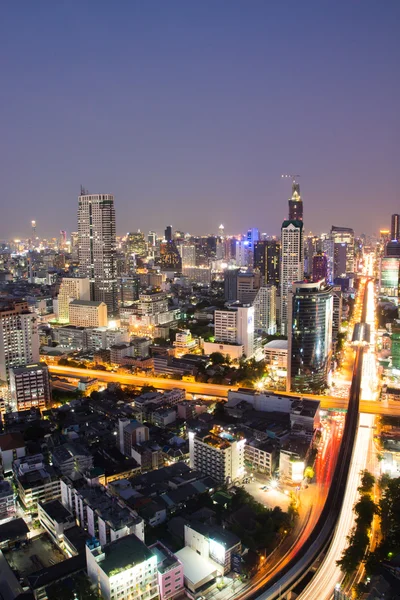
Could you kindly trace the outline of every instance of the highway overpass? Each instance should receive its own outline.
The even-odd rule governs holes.
[[[141,376],[125,374],[89,369],[83,369],[56,365],[52,365],[48,367],[52,374],[64,377],[72,377],[81,378],[92,377],[107,382],[117,382],[123,385],[144,386],[154,386],[156,389],[167,390],[178,387],[185,389],[187,393],[194,394],[200,396],[208,396],[226,399],[228,395],[229,390],[237,390],[238,388],[234,386],[228,386],[213,384],[181,381],[152,377]],[[379,402],[362,400],[360,403],[360,412],[371,414],[400,416],[400,402],[392,401]],[[307,395],[307,397],[320,400],[322,409],[339,410],[347,410],[348,406],[348,399],[340,398],[330,396],[312,395]],[[273,390],[263,390],[267,393],[279,393],[280,395],[297,396],[294,394]]]

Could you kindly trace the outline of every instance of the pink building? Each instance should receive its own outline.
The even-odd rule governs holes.
[[[184,573],[183,566],[176,556],[165,547],[161,542],[157,541],[154,545],[150,546],[150,549],[157,558],[158,580],[160,600],[169,600],[181,594],[184,590]]]

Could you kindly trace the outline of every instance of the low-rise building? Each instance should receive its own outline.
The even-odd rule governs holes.
[[[12,486],[10,482],[6,480],[0,480],[0,521],[14,517],[16,513],[16,509],[15,496]]]
[[[288,358],[288,340],[282,340],[278,339],[268,342],[264,347],[264,355],[266,364],[283,370],[287,370]]]
[[[61,502],[74,516],[80,527],[87,529],[88,533],[99,540],[101,545],[103,545],[133,533],[140,539],[144,541],[144,520],[138,516],[137,512],[127,507],[123,501],[107,493],[104,487],[84,485],[77,489],[70,480],[64,477],[61,481]]]
[[[184,529],[184,535],[185,545],[198,553],[201,557],[214,563],[221,574],[228,574],[232,569],[232,556],[241,552],[241,541],[235,534],[219,526],[211,526],[192,520],[189,524],[185,524]]]
[[[93,457],[87,449],[77,442],[69,442],[53,449],[52,454],[53,463],[60,471],[63,475],[75,479],[93,467]]]
[[[13,462],[15,459],[24,457],[26,452],[25,443],[24,439],[21,433],[16,432],[14,433],[7,433],[0,436],[0,465],[2,473],[5,474],[12,472],[13,466]]]
[[[35,510],[39,501],[46,502],[55,499],[59,499],[61,494],[60,487],[60,480],[54,468],[46,464],[42,454],[36,454],[15,460],[13,464],[14,478],[16,482],[20,499],[27,509]]]
[[[38,517],[42,526],[58,546],[63,547],[64,541],[64,532],[69,529],[75,526],[75,519],[71,512],[65,508],[59,500],[54,500],[47,502],[38,501]]]
[[[160,600],[169,600],[180,594],[184,591],[184,572],[182,563],[173,553],[164,546],[161,542],[158,541],[149,548],[155,554],[157,561],[158,581]]]
[[[134,535],[128,535],[109,544],[92,548],[86,545],[86,555],[88,576],[95,585],[98,592],[104,600],[150,600],[159,596],[158,581],[157,556],[140,540]]]
[[[278,457],[278,452],[276,446],[273,442],[268,440],[263,442],[260,442],[256,440],[252,440],[245,444],[245,463],[249,468],[261,473],[264,473],[271,476],[277,465]]]

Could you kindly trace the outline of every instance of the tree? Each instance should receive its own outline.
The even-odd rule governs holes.
[[[215,366],[217,365],[221,365],[225,364],[225,358],[223,354],[219,352],[214,352],[210,354],[210,359],[211,363]]]
[[[372,491],[375,483],[375,478],[368,470],[364,470],[361,474],[361,484],[359,488],[360,493],[364,494],[369,493]]]

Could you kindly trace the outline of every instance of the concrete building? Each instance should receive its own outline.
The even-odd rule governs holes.
[[[281,265],[280,288],[280,305],[281,333],[287,336],[289,314],[288,309],[289,294],[295,281],[303,280],[304,272],[303,241],[303,225],[302,221],[294,221],[288,220],[283,222],[281,230]]]
[[[64,532],[75,526],[75,519],[71,512],[64,507],[59,499],[46,502],[39,501],[37,505],[38,511],[38,518],[42,527],[45,529],[55,543],[60,547],[62,547],[64,542]]]
[[[254,301],[260,288],[261,282],[261,274],[258,272],[239,272],[237,275],[237,301],[243,304],[252,304]]]
[[[78,525],[88,531],[89,535],[99,540],[102,546],[113,541],[132,534],[144,541],[144,522],[135,511],[125,505],[123,501],[108,493],[102,485],[85,485],[76,488],[72,481],[67,478],[62,478],[60,483],[61,493],[61,502],[74,516]]]
[[[7,303],[0,305],[0,380],[7,381],[9,376],[9,369],[23,366],[39,362],[39,338],[37,316],[29,311],[28,303],[24,301],[14,301],[16,302]]]
[[[89,278],[90,284],[90,295],[92,301],[105,302],[109,316],[117,315],[118,307],[116,269],[115,263],[116,257],[116,234],[114,196],[110,194],[87,194],[83,189],[78,201],[78,238],[79,272],[80,276]]]
[[[232,555],[236,554],[241,552],[241,541],[235,534],[217,525],[212,526],[194,521],[184,525],[184,534],[185,546],[193,550],[204,559],[213,562],[218,570],[223,576],[232,570]]]
[[[90,282],[88,277],[72,278],[66,277],[61,280],[58,297],[58,321],[62,323],[69,323],[70,318],[69,315],[69,305],[72,300],[90,300]]]
[[[254,307],[250,306],[235,305],[226,310],[216,310],[214,314],[214,332],[216,345],[223,343],[240,345],[243,346],[243,351],[248,359],[254,354]]]
[[[342,262],[338,263],[337,270],[334,264],[334,277],[340,277],[344,275],[354,273],[354,259],[355,255],[354,238],[354,230],[350,228],[344,227],[332,226],[331,231],[331,235],[335,248],[336,253],[336,247],[344,247],[345,257],[345,269],[343,274],[343,270]],[[340,274],[339,271],[342,271]]]
[[[0,470],[3,475],[12,472],[13,464],[14,460],[25,457],[26,452],[26,448],[24,439],[22,434],[18,432],[12,433],[11,432],[0,435]]]
[[[266,286],[262,286],[258,291],[254,301],[254,327],[256,332],[261,333],[266,333],[269,335],[275,335],[277,330],[276,315],[276,308],[277,290],[274,285],[268,285]]]
[[[49,373],[47,365],[43,363],[37,363],[22,367],[10,369],[10,382],[11,406],[14,411],[27,410],[32,408],[36,408],[44,409],[51,404],[51,391]]]
[[[277,368],[287,370],[288,354],[288,340],[273,340],[264,345],[264,353],[266,364]]]
[[[184,592],[184,570],[181,561],[169,550],[160,542],[158,541],[150,547],[151,552],[156,556],[157,560],[158,582],[160,600],[168,600],[180,595]]]
[[[98,592],[104,600],[151,600],[159,597],[157,558],[145,544],[134,535],[128,535],[102,547],[100,546],[91,549],[87,544],[86,549],[87,572],[90,579],[95,585]]]
[[[131,457],[132,446],[142,443],[149,440],[149,428],[136,420],[131,421],[130,419],[124,418],[120,418],[118,421],[118,443],[121,454]]]
[[[190,467],[198,470],[205,475],[210,475],[219,482],[224,484],[233,482],[241,479],[244,474],[244,455],[245,439],[237,435],[233,435],[219,427],[215,427],[211,432],[203,435],[190,431],[189,438]]]
[[[16,513],[16,500],[14,492],[10,482],[6,480],[0,479],[0,523],[2,520],[9,519],[15,517]]]
[[[63,475],[73,479],[79,478],[84,473],[90,470],[93,465],[93,457],[89,451],[77,442],[69,442],[56,447],[52,451],[52,459],[54,466],[56,466]]]
[[[273,473],[276,467],[278,459],[278,452],[275,444],[269,440],[267,441],[259,441],[254,439],[245,444],[245,466],[255,471],[265,474],[270,477]]]
[[[104,302],[96,301],[72,300],[69,305],[69,314],[70,324],[79,327],[93,327],[95,328],[107,326],[107,306]]]
[[[55,499],[59,499],[61,494],[60,487],[60,480],[54,468],[46,464],[42,454],[37,454],[20,458],[14,461],[13,466],[14,478],[16,482],[20,499],[26,508],[35,510],[39,501],[46,502]]]
[[[88,347],[87,333],[88,329],[85,327],[77,327],[73,325],[69,325],[62,327],[58,327],[53,330],[54,341],[58,343],[61,348],[65,348],[71,350],[86,350]]]

